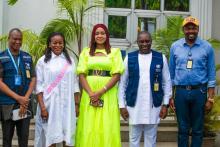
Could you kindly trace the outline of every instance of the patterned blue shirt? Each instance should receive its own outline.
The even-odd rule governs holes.
[[[216,74],[215,65],[214,50],[210,44],[210,43],[197,37],[197,39],[193,46],[191,47],[186,43],[185,38],[183,38],[173,43],[170,50],[170,65],[169,65],[172,83],[174,85],[195,85],[207,83],[209,88],[210,87],[215,87],[216,81]],[[191,69],[187,69],[187,62],[188,60],[192,60],[192,67]]]

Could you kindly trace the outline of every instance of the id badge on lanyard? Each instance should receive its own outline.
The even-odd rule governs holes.
[[[29,78],[30,78],[30,71],[28,70],[26,70],[26,77]]]
[[[14,81],[16,86],[20,86],[21,84],[21,76],[19,75],[15,75],[15,79],[14,77],[15,81]]]
[[[188,58],[186,66],[187,69],[192,69],[193,67],[193,62],[191,48],[188,53]]]
[[[154,90],[155,92],[159,91],[159,82],[154,82]]]
[[[18,58],[18,66],[16,63],[9,49],[8,48],[8,52],[14,66],[16,70],[16,75],[14,77],[14,85],[19,86],[21,85],[21,81],[22,81],[21,75],[19,75],[19,71],[18,70],[20,62],[20,55]]]
[[[192,69],[193,65],[193,60],[192,59],[188,59],[187,62],[186,68],[188,69]]]
[[[159,90],[160,85],[158,81],[159,73],[163,72],[161,70],[161,65],[159,64],[157,66],[156,64],[156,69],[155,73],[156,71],[155,79],[153,87],[154,89],[153,88],[154,92],[158,92],[160,89]]]
[[[31,78],[30,69],[30,63],[25,63],[26,75],[26,76],[29,80]]]

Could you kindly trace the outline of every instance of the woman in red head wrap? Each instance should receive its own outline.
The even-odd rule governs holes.
[[[80,83],[83,89],[80,105],[80,109],[77,127],[76,138],[76,147],[121,147],[120,134],[120,117],[118,105],[117,90],[118,88],[117,83],[120,78],[120,76],[124,70],[124,67],[121,55],[120,48],[111,48],[109,41],[109,33],[107,27],[103,24],[98,24],[93,27],[93,29],[91,37],[90,46],[83,49],[82,53],[80,54],[79,63],[77,69],[77,74],[79,74]]]
[[[104,36],[106,37],[103,37],[105,41],[106,42],[101,43],[101,44],[104,48],[106,51],[106,53],[110,53],[111,52],[110,48],[111,48],[109,41],[109,33],[107,27],[103,24],[98,24],[94,26],[92,32],[91,36],[90,49],[90,55],[92,55],[93,56],[97,46],[97,44],[99,45],[96,41],[96,37],[97,39],[98,35],[96,35],[96,31],[97,33],[100,28],[105,34]]]

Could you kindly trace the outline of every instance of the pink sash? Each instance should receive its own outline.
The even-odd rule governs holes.
[[[67,61],[66,63],[59,74],[57,76],[53,82],[46,88],[46,95],[49,95],[54,88],[58,85],[63,78],[67,70],[69,65],[70,65]]]

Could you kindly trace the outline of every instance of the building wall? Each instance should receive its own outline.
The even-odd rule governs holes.
[[[0,34],[2,34],[3,24],[3,1],[0,1]]]
[[[212,13],[213,11],[212,20],[212,25],[213,23],[212,32],[212,38],[214,38],[220,40],[220,26],[219,28],[220,24],[220,10],[219,8],[220,4],[220,0],[213,0],[213,6]]]
[[[212,20],[212,25],[213,23],[212,32],[212,38],[214,38],[220,40],[220,26],[219,28],[220,24],[220,10],[219,8],[220,4],[220,0],[213,0],[213,6],[212,13],[213,11]],[[220,48],[215,51],[215,55],[216,63],[219,64],[220,64]],[[220,77],[220,71],[218,72],[217,73],[217,77]]]
[[[8,6],[6,0],[1,0],[3,5],[3,18],[1,17],[4,20],[0,22],[2,25],[2,33],[6,33],[12,28],[17,27],[25,29],[30,29],[35,32],[38,33],[42,30],[42,28],[45,24],[45,23],[56,16],[56,3],[52,0],[20,0],[13,6]],[[0,3],[0,7],[1,9],[1,5]],[[1,11],[0,14],[1,16]]]
[[[191,0],[191,10],[192,16],[194,16],[198,18],[200,22],[200,29],[199,36],[203,38],[203,39],[207,39],[211,38],[212,28],[212,23],[206,23],[208,22],[212,22],[212,10],[213,4],[212,0]]]
[[[37,33],[40,33],[46,23],[51,19],[57,16],[56,10],[57,10],[56,0],[20,0],[13,6],[8,6],[6,0],[0,0],[0,33],[7,33],[11,28],[16,27],[22,28],[29,29]],[[202,0],[190,0],[191,6],[191,15],[200,18],[200,30],[199,34],[202,38],[207,39],[212,37],[220,36],[219,28],[217,29],[220,19],[213,19],[213,30],[212,27],[212,23],[206,23],[208,22],[212,22],[212,18],[215,18],[220,14],[219,10],[217,6],[220,4],[220,0],[213,0],[213,10],[212,7],[212,1]],[[100,23],[104,22],[104,14],[103,9],[98,8],[100,9],[96,9],[89,13],[88,17],[86,17],[85,22],[85,26],[88,30],[84,37],[84,43],[88,43],[90,36],[90,31],[92,27],[95,23]],[[215,15],[212,17],[212,9]],[[90,4],[94,0],[89,0]],[[213,35],[210,34],[213,33]]]
[[[62,14],[62,16],[59,15],[57,11],[58,10],[57,5],[57,0],[20,0],[13,6],[8,6],[7,1],[5,0],[0,0],[0,34],[7,34],[10,29],[16,27],[23,29],[29,29],[34,32],[36,33],[40,33],[47,22],[54,18],[61,17],[66,17],[66,14]],[[88,12],[87,14],[84,21],[85,26],[84,27],[86,31],[83,40],[84,44],[83,46],[87,46],[90,39],[90,35],[91,31],[93,25],[97,23],[103,23],[103,8],[96,8]],[[92,5],[93,0],[89,0],[89,5]]]

